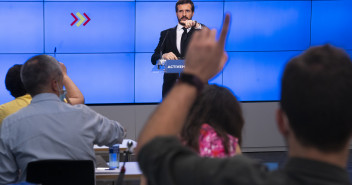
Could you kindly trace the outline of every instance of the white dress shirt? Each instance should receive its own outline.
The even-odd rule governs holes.
[[[70,105],[60,101],[56,94],[48,93],[43,93],[33,97],[31,104],[6,118],[3,122],[0,137],[0,184],[6,184],[25,181],[27,164],[32,161],[50,159],[92,160],[95,161],[95,156],[93,148],[93,144],[110,146],[117,143],[121,143],[125,135],[125,129],[117,122],[109,119],[97,113],[85,105]],[[19,169],[22,172],[18,175]]]

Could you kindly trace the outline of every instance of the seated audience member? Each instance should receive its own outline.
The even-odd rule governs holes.
[[[242,134],[241,134],[244,122],[241,109],[239,103],[234,95],[226,88],[215,85],[208,85],[210,86],[205,86],[201,94],[196,99],[186,119],[186,122],[181,132],[181,137],[184,144],[192,148],[203,157],[224,157],[233,156],[237,153],[241,153],[238,143],[240,143]]]
[[[226,88],[215,85],[206,85],[201,93],[196,99],[189,112],[184,126],[182,129],[180,136],[183,144],[191,148],[201,156],[204,157],[218,157],[216,158],[230,157],[241,153],[238,143],[241,143],[242,133],[241,134],[244,122],[240,105],[235,96]],[[141,179],[141,185],[152,184],[147,182],[147,179],[143,176]]]
[[[281,169],[269,173],[258,163],[242,155],[220,159],[200,157],[188,148],[183,146],[176,136],[181,130],[191,107],[202,87],[207,81],[222,69],[226,59],[224,52],[224,45],[229,23],[229,17],[227,14],[219,40],[215,40],[215,31],[202,31],[194,36],[187,53],[184,71],[179,81],[149,119],[139,137],[137,149],[138,159],[140,167],[150,182],[154,185],[177,184],[188,185],[229,185],[246,184],[251,185],[262,184],[273,185],[278,184],[285,185],[290,184],[299,185],[306,184],[335,185],[350,184],[349,176],[346,169],[352,128],[352,63],[349,56],[342,50],[328,45],[310,48],[306,52],[287,63],[282,79],[280,107],[277,113],[277,124],[280,132],[284,137],[287,143],[289,157],[286,165]]]
[[[9,90],[12,96],[16,99],[4,104],[0,105],[0,127],[2,122],[7,116],[12,114],[16,112],[22,108],[27,106],[31,102],[32,98],[26,91],[21,80],[20,73],[21,69],[23,65],[21,64],[16,64],[8,70],[5,79],[5,85],[7,90]],[[73,104],[84,104],[84,96],[78,88],[73,82],[67,74],[67,70],[64,64],[60,63],[61,68],[63,73],[63,83],[67,91],[65,99],[68,103]]]
[[[26,91],[23,85],[21,80],[20,73],[22,66],[23,65],[17,64],[13,66],[8,70],[8,71],[5,78],[5,86],[6,88],[15,99],[7,103],[0,105],[0,127],[2,122],[7,116],[12,114],[16,112],[20,109],[26,106],[30,103],[32,98],[31,97]]]
[[[27,91],[33,98],[31,102],[28,106],[9,116],[3,122],[0,137],[0,184],[6,184],[24,181],[26,177],[26,168],[28,163],[32,161],[51,159],[90,160],[95,160],[95,154],[93,148],[93,144],[110,146],[117,143],[121,143],[126,134],[125,129],[117,122],[109,119],[99,114],[82,104],[76,105],[72,105],[65,103],[59,98],[63,93],[63,86],[64,74],[55,58],[47,55],[40,55],[30,58],[23,66],[21,72],[22,81]]]

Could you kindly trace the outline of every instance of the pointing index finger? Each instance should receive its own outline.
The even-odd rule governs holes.
[[[218,42],[221,47],[224,48],[225,43],[229,27],[230,19],[230,15],[228,14],[226,14],[224,22],[222,28],[219,40],[219,42]]]

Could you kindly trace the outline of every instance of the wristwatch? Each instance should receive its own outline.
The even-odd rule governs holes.
[[[179,76],[179,81],[182,82],[183,82],[196,87],[198,93],[199,93],[203,90],[204,84],[201,79],[200,79],[196,76],[192,74],[185,73],[181,73],[180,78]]]

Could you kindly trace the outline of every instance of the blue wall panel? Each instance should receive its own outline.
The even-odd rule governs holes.
[[[193,0],[193,2],[197,2],[198,5],[198,2],[223,2],[223,0]],[[153,0],[152,2],[173,2],[174,6],[177,1],[173,0]],[[150,2],[152,1],[150,0],[135,0],[138,2]]]
[[[158,72],[156,71],[152,71],[153,66],[150,61],[150,57],[152,53],[137,53],[135,59],[135,102],[138,103],[156,102],[160,102],[162,98],[162,91],[163,77],[163,73]]]
[[[230,28],[230,32],[226,49],[229,51],[256,51],[289,50],[303,50],[309,48],[310,30],[310,19],[311,1],[250,1],[248,2],[225,2],[225,12],[230,12],[232,15],[232,23]]]
[[[119,52],[134,52],[135,3],[133,2],[45,2],[45,37],[46,41],[45,46],[45,52],[53,52],[55,47],[57,47],[57,53],[76,53]],[[84,26],[82,23],[78,28],[77,25],[78,21],[71,27],[71,23],[75,20],[71,13],[75,14],[78,12],[83,16],[84,12],[91,20]]]
[[[281,74],[283,70],[284,65],[293,57],[299,54],[301,52],[229,52],[229,60],[223,72],[223,85],[229,88],[236,94],[240,101],[266,101],[279,100]]]
[[[43,52],[43,3],[37,2],[0,2],[0,53],[39,53]]]
[[[136,2],[136,52],[154,52],[154,50],[157,46],[160,36],[160,32],[166,29],[176,26],[178,21],[176,15],[174,7],[175,3],[173,2]]]
[[[61,54],[57,55],[57,59],[62,62],[67,66],[68,74],[83,93],[85,97],[86,103],[134,103],[134,54],[130,53],[122,53],[120,54]]]
[[[334,45],[340,47],[347,49],[352,49],[352,23],[351,25],[352,19],[351,13],[352,9],[352,2],[345,0],[341,0],[339,1],[313,1],[312,18],[312,45],[319,45],[329,43]]]
[[[72,2],[72,0],[42,0],[44,1],[48,1],[48,2],[52,1],[57,2]],[[75,1],[88,2],[92,1],[97,2],[97,0],[73,0]],[[130,1],[134,2],[136,0],[118,0],[120,2],[126,1]],[[117,0],[104,0],[104,2],[107,2],[112,1],[116,2]]]

